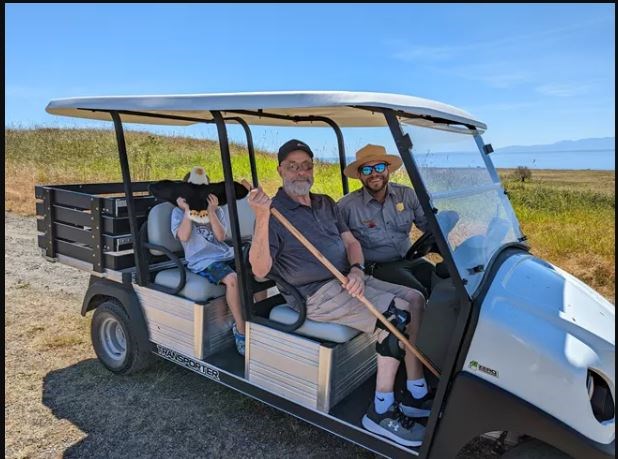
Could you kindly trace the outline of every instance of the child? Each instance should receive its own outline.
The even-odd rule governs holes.
[[[182,243],[189,270],[205,278],[210,282],[217,285],[223,283],[226,287],[226,300],[235,321],[232,328],[237,351],[244,356],[245,350],[245,323],[242,316],[240,298],[237,282],[237,276],[233,268],[234,264],[234,249],[224,242],[226,218],[225,214],[218,204],[218,198],[211,193],[208,197],[207,217],[200,217],[192,216],[185,198],[181,197],[177,199],[177,207],[173,210],[171,218],[171,228],[173,235]],[[187,181],[196,184],[208,184],[208,179],[203,168],[197,166],[192,169]]]

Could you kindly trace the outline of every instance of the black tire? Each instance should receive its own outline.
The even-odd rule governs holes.
[[[514,447],[501,456],[502,459],[569,459],[572,457],[565,453],[543,442],[536,439],[530,439],[519,444]]]
[[[110,371],[117,374],[126,375],[146,369],[154,361],[150,349],[141,349],[136,336],[135,324],[131,322],[124,308],[120,302],[114,299],[107,299],[95,309],[91,325],[91,338],[94,350],[101,363]]]

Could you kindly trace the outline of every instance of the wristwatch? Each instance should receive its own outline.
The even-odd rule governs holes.
[[[351,265],[350,269],[354,268],[355,267],[359,268],[364,274],[365,270],[365,266],[363,264],[359,263],[355,263]]]

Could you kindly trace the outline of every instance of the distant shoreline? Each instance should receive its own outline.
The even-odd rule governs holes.
[[[527,152],[503,152],[497,150],[491,154],[492,162],[497,169],[514,169],[520,166],[524,166],[530,169],[536,170],[615,171],[615,149],[598,149],[596,150],[574,150]],[[417,153],[413,155],[420,168],[433,167],[464,168],[469,167],[484,167],[479,152],[472,151],[470,152],[439,152]],[[339,161],[339,157],[321,157],[316,158],[323,162],[336,165]],[[345,161],[349,164],[355,157],[347,156]]]
[[[604,152],[612,152],[616,149],[579,149],[577,150],[550,150],[535,152],[540,154],[553,153],[580,153],[585,152],[589,153]],[[504,153],[502,154],[530,154],[533,152],[527,151],[505,151],[501,149],[497,149],[493,152],[496,154]]]

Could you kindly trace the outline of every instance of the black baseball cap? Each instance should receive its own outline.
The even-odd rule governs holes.
[[[278,161],[280,165],[291,152],[300,150],[305,152],[312,158],[315,156],[309,146],[305,143],[299,140],[295,139],[291,139],[285,143],[279,148],[278,153]]]

